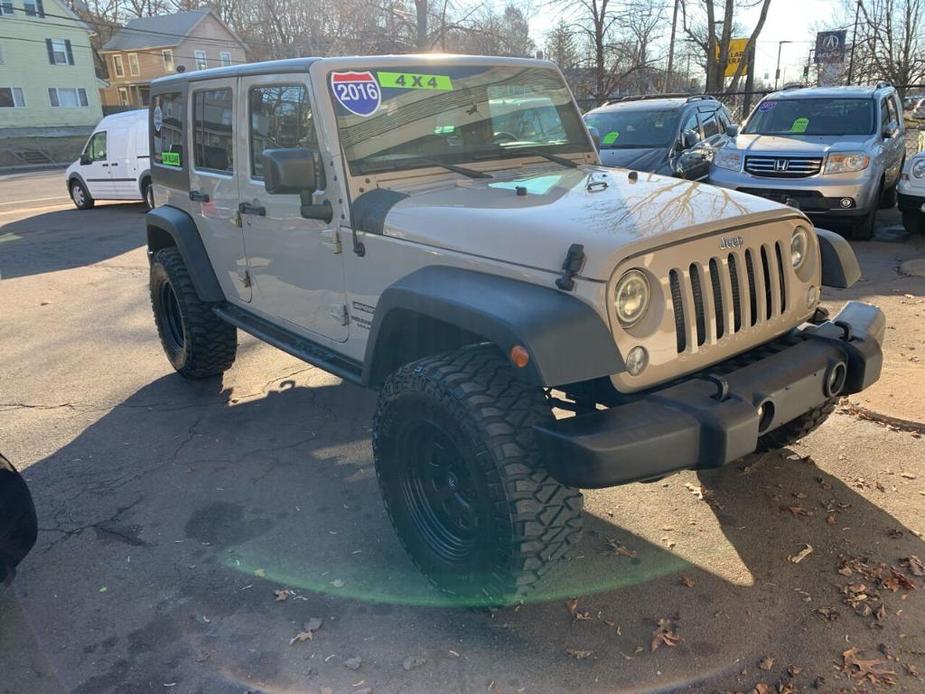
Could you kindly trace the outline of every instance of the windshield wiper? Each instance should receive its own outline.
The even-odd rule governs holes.
[[[537,156],[569,168],[577,168],[578,164],[574,161],[570,159],[535,149],[517,149],[513,148],[504,151],[513,153],[516,155]]]
[[[376,166],[364,167],[364,173],[369,173],[388,170],[393,167],[388,164],[405,164],[411,162],[419,162],[442,168],[474,179],[493,178],[490,174],[472,169],[455,165],[424,157],[409,157],[399,161],[386,163],[385,162],[380,166]]]

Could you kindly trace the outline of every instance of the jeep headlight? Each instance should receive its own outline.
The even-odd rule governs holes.
[[[798,226],[793,232],[790,245],[792,266],[795,270],[802,265],[806,257],[809,244],[809,239],[807,230],[803,226]]]
[[[913,177],[918,178],[925,178],[925,159],[920,159],[914,163],[911,169],[911,173]]]
[[[648,307],[650,295],[649,283],[644,273],[633,268],[622,275],[615,288],[615,306],[618,319],[623,327],[629,327],[638,322],[645,313]]]
[[[833,153],[829,154],[826,160],[824,174],[835,174],[856,172],[861,171],[867,168],[870,162],[870,158],[862,152],[846,152],[842,153]]]
[[[742,166],[742,153],[734,149],[720,149],[716,154],[714,158],[714,163],[717,167],[734,171],[740,171]]]

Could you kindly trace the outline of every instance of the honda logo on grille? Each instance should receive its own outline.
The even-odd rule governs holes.
[[[786,159],[776,159],[774,162],[774,170],[777,172],[786,172],[789,167],[789,161]]]

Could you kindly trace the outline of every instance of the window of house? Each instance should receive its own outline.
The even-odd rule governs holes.
[[[155,163],[164,166],[174,168],[181,168],[186,165],[183,156],[184,143],[185,103],[182,93],[168,93],[154,95],[151,113],[151,130],[153,137],[152,155]]]
[[[50,105],[57,108],[67,108],[88,107],[88,100],[85,88],[49,88],[48,90]]]
[[[127,88],[121,87],[118,90],[120,104],[126,107],[129,103],[128,91]]]
[[[0,16],[5,15],[13,15],[13,9],[12,0],[0,0]]]
[[[66,39],[48,39],[46,42],[48,51],[49,63],[57,65],[72,65],[74,64],[70,41]]]
[[[20,108],[25,106],[22,88],[18,87],[0,87],[0,108]]]
[[[162,49],[162,54],[164,69],[167,72],[175,72],[175,67],[174,58],[172,49]]]
[[[207,58],[205,50],[201,50],[197,49],[194,53],[197,69],[202,70],[207,69]]]
[[[88,156],[91,161],[105,161],[107,158],[107,133],[103,130],[92,135],[84,150],[84,154]]]
[[[138,54],[136,53],[129,53],[128,56],[129,70],[131,75],[136,77],[140,75],[140,68]]]
[[[45,12],[42,0],[24,0],[24,11],[27,16],[45,17]]]
[[[224,51],[220,53],[221,65],[224,66],[229,66],[232,64],[232,60],[230,52]]]
[[[119,78],[123,78],[125,76],[123,59],[121,55],[113,55],[112,58],[114,73],[115,77]]]
[[[195,92],[193,98],[193,132],[194,160],[196,167],[219,172],[233,172],[233,141],[232,124],[233,112],[232,91],[229,87]]]
[[[317,142],[308,95],[305,85],[295,85],[258,86],[249,91],[249,127],[251,176],[260,180],[263,176],[262,153],[265,149],[282,148],[313,147]]]

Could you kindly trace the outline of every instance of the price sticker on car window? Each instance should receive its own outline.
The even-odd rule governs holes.
[[[395,88],[416,89],[449,91],[453,89],[451,78],[445,75],[423,74],[411,73],[378,71],[377,75],[380,86],[384,88]]]
[[[610,131],[603,136],[602,143],[606,145],[610,145],[616,142],[619,136],[619,131]]]
[[[166,166],[181,167],[181,154],[178,152],[163,152],[161,155],[161,163]]]
[[[805,133],[809,124],[809,119],[805,117],[801,117],[794,120],[792,125],[790,131],[794,133]]]

